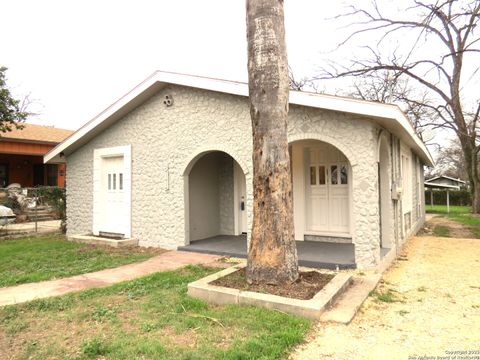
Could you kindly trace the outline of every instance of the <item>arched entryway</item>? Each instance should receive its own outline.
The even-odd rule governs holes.
[[[302,140],[291,143],[294,206],[295,226],[295,240],[302,240],[325,241],[342,243],[352,243],[351,218],[351,199],[352,169],[349,161],[342,151],[328,143],[316,140]]]
[[[207,151],[194,158],[188,166],[184,174],[185,180],[185,240],[186,244],[202,240],[224,236],[228,240],[232,240],[231,236],[237,236],[247,232],[246,179],[242,167],[227,153],[220,151]]]
[[[291,142],[294,212],[298,259],[301,266],[317,267],[334,269],[355,268],[355,250],[351,234],[351,188],[352,172],[350,160],[336,147],[323,141],[298,139]],[[229,154],[220,150],[205,150],[196,155],[185,167],[184,175],[185,183],[185,213],[186,237],[185,246],[178,247],[179,250],[247,258],[247,239],[243,232],[250,232],[249,228],[244,227],[247,222],[247,205],[244,201],[244,193],[250,193],[249,205],[251,209],[251,184],[245,183],[245,173],[247,181],[251,182],[251,176],[244,170],[248,167],[243,163],[239,163]],[[327,224],[330,231],[305,232],[305,219],[309,220],[308,224],[313,227],[326,213],[330,220]],[[313,191],[322,191],[321,186],[325,186],[329,189],[325,195],[328,200],[325,208],[319,207],[318,198],[307,204],[304,199],[314,197]],[[342,212],[334,221],[331,213]],[[298,216],[302,222],[300,227],[297,223]],[[231,193],[232,185],[234,186],[233,195],[227,196]],[[319,189],[312,189],[311,186],[319,186]],[[301,236],[297,237],[297,231],[301,231]],[[313,216],[306,217],[312,211]],[[312,184],[314,176],[316,184]],[[206,211],[207,206],[211,211]]]
[[[388,140],[383,134],[380,138],[378,161],[379,159],[378,168],[379,198],[380,212],[380,228],[381,232],[380,241],[380,249],[390,249],[392,246],[392,224],[393,220],[392,213],[391,186],[391,182],[389,174],[390,162],[390,150]],[[382,255],[385,253],[382,250]]]

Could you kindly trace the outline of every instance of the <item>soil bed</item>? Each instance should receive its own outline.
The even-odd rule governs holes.
[[[316,271],[299,272],[299,279],[292,284],[279,286],[274,285],[256,284],[248,284],[246,280],[245,267],[235,272],[211,282],[212,285],[220,286],[237,289],[243,291],[248,291],[271,294],[295,299],[306,300],[312,299],[334,276],[333,274],[320,273]]]

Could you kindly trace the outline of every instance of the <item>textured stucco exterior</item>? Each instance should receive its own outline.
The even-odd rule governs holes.
[[[224,155],[220,160],[218,171],[219,193],[219,234],[226,235],[234,235],[234,177],[233,160],[229,155]]]
[[[159,246],[167,248],[175,248],[189,241],[188,208],[188,182],[189,172],[201,155],[215,150],[226,152],[239,164],[246,176],[248,229],[251,223],[252,193],[251,161],[252,143],[248,98],[238,96],[172,85],[165,88],[67,157],[69,171],[67,182],[67,228],[69,234],[88,233],[92,231],[92,166],[94,149],[125,145],[131,145],[132,166],[132,235],[143,246]],[[355,247],[355,258],[358,267],[372,267],[378,263],[380,256],[380,240],[378,174],[378,142],[381,129],[373,122],[364,117],[344,113],[291,105],[289,115],[288,141],[317,140],[326,142],[338,148],[349,160],[352,172],[351,203],[351,237]],[[223,188],[219,206],[231,201],[233,182],[229,177],[233,172],[229,170],[219,174],[219,187]],[[398,234],[399,208],[392,202],[393,233]],[[233,223],[229,214],[223,213],[222,231],[231,232]],[[166,94],[174,98],[174,106],[166,107],[163,102]],[[392,169],[399,164],[391,164]]]

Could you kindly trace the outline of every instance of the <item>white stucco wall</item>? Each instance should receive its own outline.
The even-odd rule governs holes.
[[[67,202],[67,228],[69,234],[88,233],[92,228],[92,163],[93,149],[130,144],[132,151],[132,236],[139,240],[140,245],[173,248],[185,244],[186,232],[184,198],[184,181],[188,181],[189,170],[192,160],[200,154],[212,150],[223,151],[231,155],[246,173],[248,222],[250,230],[252,201],[251,154],[252,150],[251,129],[248,98],[177,86],[166,88],[75,152],[67,156],[68,171]],[[377,155],[378,147],[378,127],[366,119],[343,113],[296,106],[291,106],[289,116],[289,141],[312,139],[327,142],[338,148],[349,160],[352,170],[352,240],[355,245],[357,266],[362,267],[374,266],[379,260],[379,217]],[[174,105],[168,108],[162,103],[166,94],[173,97]]]
[[[189,190],[190,200],[189,204],[190,222],[190,234],[191,240],[196,240],[218,235],[219,227],[219,215],[220,211],[219,204],[219,180],[217,175],[218,169],[218,154],[212,153],[200,158],[190,172],[189,181]]]
[[[233,159],[229,156],[223,153],[219,153],[220,156],[218,166],[218,176],[219,196],[218,200],[219,202],[218,206],[219,210],[219,225],[218,234],[223,235],[233,235],[235,230],[234,227],[234,180]]]

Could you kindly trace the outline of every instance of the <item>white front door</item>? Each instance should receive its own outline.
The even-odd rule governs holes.
[[[339,151],[332,147],[311,147],[306,153],[306,161],[308,173],[306,177],[305,202],[306,200],[306,233],[331,235],[340,234],[345,235],[349,233],[349,184],[350,180],[348,163],[344,157]]]
[[[124,185],[124,156],[116,156],[114,157],[104,157],[102,160],[102,169],[101,184],[103,199],[102,210],[102,221],[99,228],[99,232],[104,232],[120,234],[124,234],[123,226],[125,222],[126,208]]]

